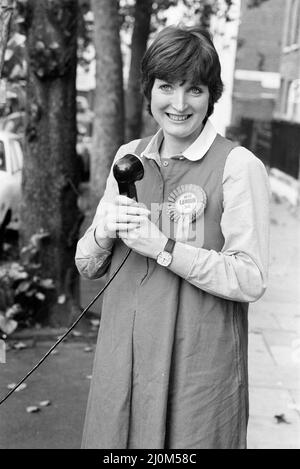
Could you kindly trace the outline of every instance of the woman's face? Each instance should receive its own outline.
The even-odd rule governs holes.
[[[199,135],[203,127],[203,122],[207,113],[209,101],[209,91],[207,86],[199,84],[199,86],[192,85],[188,82],[182,82],[170,83],[156,78],[152,88],[151,99],[151,110],[154,118],[163,130],[165,137],[171,137],[177,141],[179,145],[184,143],[185,146],[191,144]]]

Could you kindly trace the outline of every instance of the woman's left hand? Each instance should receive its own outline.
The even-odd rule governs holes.
[[[168,239],[150,219],[145,215],[139,217],[139,225],[135,228],[128,231],[119,231],[118,234],[119,238],[121,238],[126,245],[134,251],[140,254],[151,258],[156,259],[158,255],[164,248],[166,244]]]

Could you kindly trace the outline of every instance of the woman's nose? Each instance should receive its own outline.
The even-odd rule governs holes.
[[[187,105],[186,99],[186,95],[184,90],[179,88],[179,89],[176,90],[173,96],[172,105],[172,106],[175,110],[179,112],[183,112],[186,109]]]

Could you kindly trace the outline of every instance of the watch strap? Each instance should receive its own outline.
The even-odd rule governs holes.
[[[164,252],[165,251],[171,254],[172,254],[173,250],[175,246],[175,241],[173,239],[169,238],[164,248]]]

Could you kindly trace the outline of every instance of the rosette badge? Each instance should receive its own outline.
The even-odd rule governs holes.
[[[178,187],[169,194],[168,199],[167,211],[169,216],[171,220],[177,222],[181,219],[189,219],[190,224],[196,220],[196,219],[202,215],[205,209],[207,202],[207,197],[205,192],[200,186],[192,184],[186,184]]]

